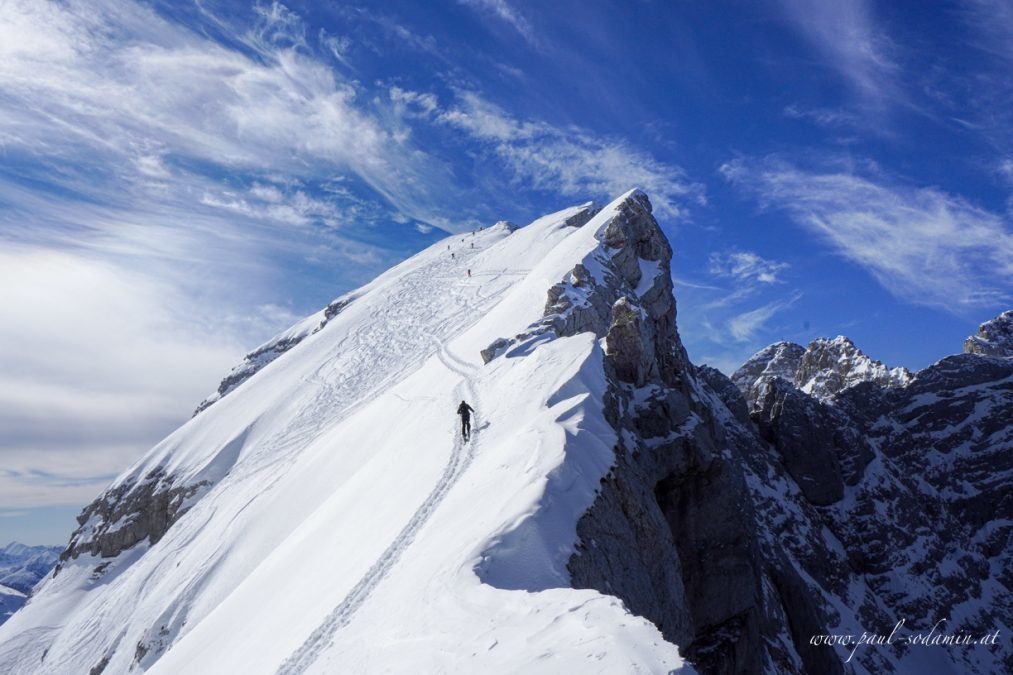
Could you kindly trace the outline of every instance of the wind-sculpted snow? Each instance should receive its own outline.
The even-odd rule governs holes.
[[[0,628],[0,662],[10,673],[330,673],[343,672],[550,673],[593,672],[810,673],[1001,672],[1013,670],[1009,643],[929,650],[903,645],[833,646],[833,635],[887,632],[902,618],[908,631],[926,631],[944,617],[952,631],[1010,630],[1010,556],[1013,359],[974,353],[948,357],[913,376],[870,359],[845,338],[771,346],[730,379],[714,369],[691,365],[678,335],[670,265],[672,251],[643,192],[632,190],[601,210],[574,206],[517,229],[505,223],[437,243],[258,348],[224,381],[215,401],[122,474],[84,514],[57,575],[42,582],[27,605]],[[476,409],[474,438],[463,443],[454,411],[463,398]]]
[[[145,482],[199,488],[183,498],[158,538],[146,537],[104,559],[101,546],[80,548],[40,590],[37,599],[0,631],[0,659],[16,673],[111,672],[420,672],[497,672],[664,671],[678,669],[683,661],[649,622],[630,615],[617,600],[592,592],[557,588],[535,596],[518,595],[481,583],[473,570],[498,533],[507,532],[538,509],[549,476],[563,461],[564,442],[601,403],[581,386],[565,387],[600,349],[591,338],[557,338],[523,356],[483,367],[478,352],[497,335],[516,333],[540,317],[548,288],[601,243],[582,224],[594,211],[586,206],[564,210],[517,230],[504,224],[447,239],[381,276],[320,327],[312,318],[283,335],[259,369],[161,443],[106,491],[108,513],[96,508],[85,522],[97,531],[121,532],[140,512],[125,498]],[[557,500],[580,494],[570,507],[570,545],[576,544],[575,519],[592,499],[599,476],[587,475],[582,490],[560,484]],[[470,446],[456,441],[455,408],[463,396],[477,409],[476,433]],[[562,540],[554,556],[561,569],[568,554]]]

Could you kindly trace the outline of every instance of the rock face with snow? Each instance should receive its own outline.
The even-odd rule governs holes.
[[[800,366],[802,358],[806,351],[801,345],[783,341],[772,344],[755,354],[741,366],[731,377],[732,382],[742,390],[748,402],[753,402],[758,398],[760,389],[766,382],[775,378],[781,378],[793,383]]]
[[[873,382],[885,386],[903,386],[911,380],[911,373],[902,367],[888,368],[880,362],[869,357],[860,350],[846,337],[840,336],[831,340],[817,339],[810,343],[802,357],[798,369],[795,374],[795,381],[801,390],[823,400],[861,382]]]
[[[751,408],[755,406],[764,384],[774,378],[783,378],[802,391],[824,400],[847,388],[869,380],[884,386],[905,386],[911,379],[911,373],[902,367],[890,368],[869,357],[844,336],[831,339],[818,338],[804,348],[794,343],[782,342],[775,343],[756,353],[732,375],[732,380],[744,393]]]
[[[64,563],[84,554],[110,559],[144,541],[153,544],[157,543],[173,523],[186,512],[189,500],[208,486],[209,481],[200,481],[190,484],[178,484],[159,466],[139,480],[128,480],[108,490],[86,507],[77,518],[79,527],[72,533],[70,543],[61,553],[54,573],[58,574]]]
[[[996,317],[980,325],[976,334],[967,338],[964,343],[964,352],[985,355],[1003,357],[1013,357],[1013,310],[1007,310]]]
[[[221,382],[215,393],[205,399],[196,407],[195,416],[231,392],[271,362],[300,343],[303,339],[318,332],[354,300],[354,294],[335,299],[319,312],[311,316],[247,354],[242,362],[234,368]],[[509,227],[504,222],[503,227]]]
[[[752,383],[738,370],[736,383],[744,395],[754,395],[750,413],[757,431],[787,475],[758,474],[752,490],[759,520],[778,525],[768,528],[769,544],[780,546],[795,565],[817,584],[807,584],[828,625],[855,627],[890,626],[904,618],[907,628],[927,632],[941,619],[945,634],[1005,632],[1013,620],[1007,598],[1012,586],[1013,499],[1008,488],[1013,480],[1013,363],[1007,358],[965,354],[947,357],[899,383],[887,375],[838,388],[834,393],[804,383],[841,382],[838,358],[812,360],[825,368],[809,368],[802,377],[765,379],[761,370]],[[1013,667],[1013,653],[1008,646],[977,646],[925,655],[916,647],[858,651],[853,662],[868,672],[904,672],[907,668],[973,672],[999,672]]]
[[[1013,668],[1008,640],[993,647],[864,646],[855,650],[818,643],[816,635],[888,633],[904,618],[904,635],[928,631],[942,618],[949,633],[1010,630],[1010,476],[1013,360],[971,353],[950,357],[912,376],[869,359],[845,338],[770,346],[730,378],[689,361],[677,329],[670,265],[672,252],[645,194],[634,189],[599,211],[588,205],[565,209],[518,229],[504,223],[438,243],[250,353],[197,415],[122,475],[82,515],[57,573],[41,584],[31,603],[0,629],[0,659],[12,673],[119,672],[476,672],[893,673],[938,671],[988,673]],[[472,442],[462,441],[453,412],[462,398],[477,409]]]

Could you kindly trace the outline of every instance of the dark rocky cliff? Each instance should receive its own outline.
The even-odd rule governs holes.
[[[691,365],[679,339],[669,265],[672,253],[643,193],[633,193],[599,235],[605,245],[598,276],[579,265],[549,292],[545,318],[538,329],[565,335],[592,329],[605,342],[606,416],[617,432],[616,460],[594,503],[577,524],[580,543],[568,565],[573,585],[616,595],[632,611],[653,621],[703,673],[901,673],[912,648],[901,645],[860,648],[846,666],[847,649],[812,644],[814,635],[888,633],[901,618],[909,632],[927,631],[940,619],[948,619],[947,632],[979,632],[1010,627],[1010,495],[1013,436],[1007,412],[1013,408],[1013,360],[970,355],[949,358],[915,375],[870,360],[845,338],[813,342],[808,349],[786,344],[768,347],[770,359],[734,382],[714,369]],[[996,672],[1013,667],[1013,654],[1006,645],[940,649],[934,657],[956,672]],[[488,361],[510,347],[504,339],[483,352]],[[798,377],[815,384],[802,391]]]

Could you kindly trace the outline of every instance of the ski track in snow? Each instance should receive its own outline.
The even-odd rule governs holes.
[[[285,474],[285,469],[298,461],[298,450],[350,416],[389,386],[436,354],[448,369],[462,376],[467,395],[476,398],[468,374],[475,368],[450,353],[438,336],[449,335],[482,315],[504,290],[501,286],[485,295],[481,288],[509,275],[508,269],[494,272],[482,284],[446,285],[448,279],[462,280],[458,267],[463,261],[442,257],[403,276],[396,288],[388,290],[391,300],[373,307],[368,322],[363,322],[329,349],[331,356],[303,381],[317,387],[316,398],[307,406],[294,412],[292,421],[272,437],[257,444],[244,464],[234,470],[233,484],[263,476],[259,494],[273,489]],[[459,473],[470,460],[470,454],[463,465],[459,432],[449,462],[439,483],[395,541],[325,621],[282,666],[279,672],[290,673],[303,672],[333,641],[333,633],[346,624],[413,539]],[[457,307],[442,316],[432,317],[427,299],[449,292]],[[173,624],[173,635],[156,650],[158,657],[174,642],[185,616]],[[191,599],[204,583],[188,585],[182,596]],[[215,568],[220,558],[218,550],[204,567]],[[210,490],[224,489],[220,483]],[[248,503],[233,516],[235,520]]]
[[[318,386],[318,393],[311,405],[294,412],[292,421],[272,437],[259,443],[241,466],[235,468],[234,482],[245,481],[259,475],[271,476],[258,488],[261,493],[271,490],[285,474],[285,468],[298,461],[299,449],[352,415],[380,392],[418,367],[439,348],[439,342],[432,337],[434,333],[446,335],[450,327],[460,328],[469,316],[477,320],[504,289],[499,287],[488,295],[482,295],[480,284],[467,285],[472,297],[461,294],[461,287],[435,283],[451,279],[462,280],[460,266],[468,260],[463,257],[456,260],[442,257],[403,276],[389,301],[374,307],[370,314],[371,321],[359,323],[358,329],[342,338],[330,351],[333,356],[305,378],[306,383]],[[419,317],[428,317],[431,309],[428,299],[450,291],[457,303],[456,309],[428,325]],[[502,277],[509,276],[511,270],[497,270],[484,284],[493,284]],[[484,249],[472,249],[472,256]]]
[[[466,443],[459,433],[455,433],[455,442],[448,462],[438,482],[407,524],[379,558],[342,601],[311,634],[305,642],[278,669],[278,675],[295,675],[303,673],[317,660],[321,653],[333,646],[336,632],[349,624],[356,611],[361,607],[398,561],[433,514],[445,496],[471,463],[479,431],[477,427],[473,431],[470,443]],[[462,384],[454,390],[466,389],[466,396],[477,403],[478,399],[472,379],[475,368],[450,353],[446,345],[437,341],[437,355],[444,366],[462,377]]]

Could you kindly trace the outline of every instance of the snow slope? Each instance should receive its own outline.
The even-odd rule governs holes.
[[[0,625],[11,616],[24,604],[35,585],[53,569],[60,551],[60,547],[44,546],[28,546],[15,542],[0,548]]]
[[[666,672],[683,667],[678,652],[651,623],[629,614],[615,597],[569,588],[565,565],[576,541],[575,522],[591,503],[613,456],[614,432],[603,418],[602,347],[592,334],[532,340],[484,366],[478,352],[499,337],[518,334],[543,315],[547,289],[602,246],[596,237],[626,194],[580,228],[566,225],[589,208],[574,206],[513,232],[504,225],[439,242],[354,293],[354,300],[322,325],[312,316],[294,330],[301,338],[158,445],[110,487],[111,491],[165,475],[188,487],[184,513],[153,545],[146,540],[104,560],[81,549],[40,586],[29,604],[0,628],[0,664],[10,673],[127,672],[177,673],[486,672]],[[478,410],[473,441],[462,442],[453,410],[462,398]],[[79,531],[81,539],[132,525],[104,522],[95,510]],[[534,518],[539,525],[523,537],[510,536]]]
[[[25,594],[13,588],[0,584],[0,624],[5,621],[24,604],[26,598]]]

